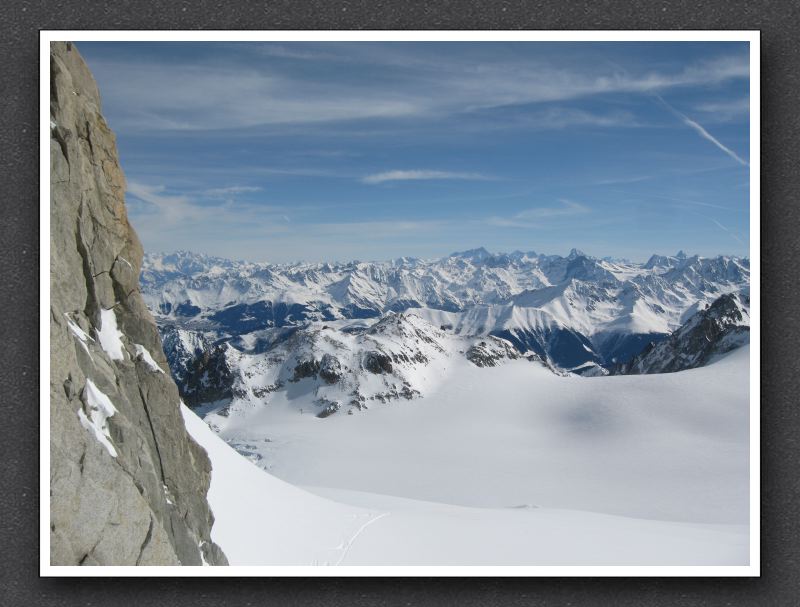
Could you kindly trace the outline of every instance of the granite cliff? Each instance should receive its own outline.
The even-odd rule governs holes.
[[[188,436],[180,411],[180,397],[169,373],[156,326],[139,293],[139,276],[143,249],[127,218],[124,196],[126,182],[119,163],[114,135],[102,117],[98,87],[74,44],[55,43],[51,45],[50,138],[51,176],[50,232],[50,557],[52,565],[227,565],[225,554],[210,539],[213,516],[206,499],[212,470],[207,453]]]

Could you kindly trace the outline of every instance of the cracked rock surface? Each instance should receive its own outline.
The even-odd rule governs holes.
[[[50,326],[50,557],[52,565],[227,565],[224,553],[209,539],[213,517],[206,499],[212,469],[207,454],[188,436],[180,412],[178,391],[169,374],[156,326],[140,295],[138,281],[143,249],[128,221],[124,202],[125,180],[118,159],[115,138],[100,112],[99,89],[74,44],[53,42],[50,55],[51,85]]]

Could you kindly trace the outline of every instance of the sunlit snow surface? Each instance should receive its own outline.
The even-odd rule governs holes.
[[[211,535],[234,564],[549,565],[569,564],[664,565],[744,565],[748,563],[749,347],[743,347],[706,367],[673,374],[587,378],[558,376],[525,360],[477,371],[466,362],[450,365],[435,390],[418,399],[371,405],[370,410],[320,419],[298,410],[314,406],[276,392],[271,402],[225,417],[212,413],[207,417],[225,440],[272,474],[267,474],[237,454],[184,407],[189,432],[209,451],[213,467],[209,500],[216,519]]]
[[[152,371],[157,372],[164,373],[160,366],[156,363],[151,354],[145,347],[139,344],[134,344],[135,349],[137,356],[141,358],[147,365]]]
[[[112,360],[124,360],[123,347],[121,340],[122,333],[118,330],[117,325],[116,317],[113,309],[103,310],[100,311],[101,321],[100,329],[97,331],[98,339],[103,349]]]

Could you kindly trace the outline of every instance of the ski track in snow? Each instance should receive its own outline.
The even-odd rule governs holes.
[[[384,512],[377,516],[371,518],[363,524],[347,542],[342,546],[336,548],[342,550],[342,553],[339,559],[335,564],[337,566],[342,564],[354,542],[367,527],[381,519],[390,515],[390,512]]]

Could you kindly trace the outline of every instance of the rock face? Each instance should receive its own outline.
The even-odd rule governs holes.
[[[50,58],[51,79],[50,336],[50,557],[52,565],[173,565],[228,564],[223,552],[209,539],[213,518],[206,499],[211,473],[208,455],[187,434],[180,412],[178,390],[170,377],[155,324],[137,289],[143,250],[127,219],[124,201],[125,181],[119,165],[114,136],[101,115],[98,88],[77,49],[69,43],[53,43]]]

